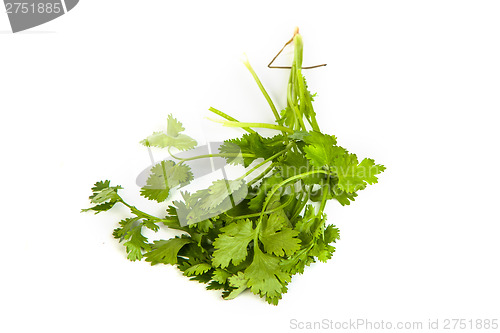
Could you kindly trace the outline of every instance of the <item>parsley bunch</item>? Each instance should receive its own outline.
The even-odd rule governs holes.
[[[145,186],[141,187],[141,195],[165,206],[166,216],[153,216],[125,202],[118,192],[123,188],[111,185],[109,180],[97,182],[92,189],[90,200],[93,206],[82,211],[104,212],[119,203],[129,207],[132,216],[120,221],[113,234],[125,247],[131,261],[144,259],[152,264],[175,264],[187,277],[206,284],[208,289],[222,290],[223,299],[232,299],[247,289],[265,299],[268,303],[276,305],[286,291],[292,275],[304,272],[304,268],[317,260],[324,262],[331,258],[336,247],[330,245],[340,239],[338,227],[326,224],[325,205],[328,200],[335,199],[342,205],[348,205],[366,185],[377,183],[377,175],[386,169],[367,157],[359,162],[357,156],[338,145],[336,137],[320,132],[312,104],[314,97],[309,91],[302,70],[303,45],[301,36],[297,31],[293,38],[294,58],[288,83],[286,108],[279,113],[247,59],[245,63],[269,104],[277,123],[243,123],[214,108],[209,110],[225,119],[221,122],[224,126],[239,127],[248,132],[240,138],[225,141],[218,153],[185,158],[173,155],[170,150],[185,151],[195,149],[197,142],[184,133],[185,127],[170,114],[165,132],[156,132],[141,142],[144,146],[166,148],[176,161],[165,160],[153,166]],[[203,158],[224,158],[227,163],[246,167],[248,171],[237,179],[224,179],[213,182],[208,188],[191,193],[182,190],[182,200],[167,203],[171,190],[186,185],[194,179],[188,161]],[[181,236],[150,242],[142,233],[145,228],[157,232],[161,225],[184,232]],[[273,129],[280,133],[272,137],[262,137],[254,128]]]

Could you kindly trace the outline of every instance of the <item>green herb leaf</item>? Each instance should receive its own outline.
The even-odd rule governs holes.
[[[206,263],[199,263],[201,264],[197,264],[190,267],[186,270],[184,271],[184,275],[188,276],[199,275],[200,275],[209,271],[212,267],[210,264]]]
[[[182,151],[191,149],[195,147],[197,143],[194,139],[184,134],[180,134],[180,132],[184,131],[184,128],[180,122],[176,119],[169,115],[168,119],[167,128],[167,133],[161,132],[155,132],[149,136],[145,139],[141,141],[141,144],[150,147],[150,146],[162,148],[168,148],[172,147]]]
[[[158,202],[163,202],[168,198],[171,188],[189,183],[194,178],[190,170],[189,166],[182,164],[176,164],[172,161],[161,161],[161,162],[152,167],[150,175],[146,182],[145,186],[141,188],[141,195],[151,200],[154,200]]]
[[[213,264],[214,266],[223,268],[228,267],[231,261],[233,265],[237,265],[243,261],[247,257],[248,253],[247,248],[249,244],[255,237],[255,231],[252,226],[252,221],[247,219],[238,221],[221,228],[221,233],[214,243],[214,248],[216,249],[213,254]]]
[[[230,293],[225,297],[225,299],[230,300],[235,298],[236,297],[245,290],[247,289],[248,280],[243,272],[237,272],[239,273],[230,277],[229,278],[229,283],[232,289]]]
[[[180,249],[185,245],[191,242],[191,240],[184,238],[171,238],[173,239],[166,240],[154,241],[151,251],[145,254],[146,261],[151,263],[153,265],[160,263],[173,265],[177,263],[177,255]]]
[[[289,274],[280,270],[280,260],[278,257],[268,254],[266,254],[259,250],[255,250],[254,253],[253,261],[244,272],[246,278],[248,278],[248,285],[253,293],[265,297],[268,302],[273,303],[277,299],[281,298],[281,294],[286,291],[286,285],[291,279]]]

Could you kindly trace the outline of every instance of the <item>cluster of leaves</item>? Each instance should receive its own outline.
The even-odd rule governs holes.
[[[111,209],[117,202],[126,205],[134,216],[121,221],[112,235],[124,244],[130,261],[145,259],[153,265],[160,264],[176,265],[184,274],[194,280],[207,284],[207,289],[221,290],[224,299],[233,299],[247,288],[275,306],[286,291],[292,275],[304,272],[305,267],[316,261],[327,262],[335,250],[333,243],[340,239],[338,227],[326,224],[325,204],[328,200],[335,199],[342,205],[348,205],[366,185],[377,183],[377,175],[386,168],[367,158],[360,161],[355,155],[338,145],[336,137],[320,132],[312,105],[313,95],[309,92],[301,71],[302,59],[302,40],[299,34],[294,35],[295,55],[290,77],[286,108],[279,115],[275,112],[277,124],[241,123],[217,110],[217,113],[228,120],[224,125],[241,127],[249,133],[239,138],[225,141],[216,155],[198,158],[223,157],[230,164],[241,164],[250,170],[238,179],[214,181],[208,188],[193,193],[181,192],[183,200],[168,202],[169,194],[173,188],[183,186],[194,179],[186,159],[181,159],[177,162],[163,161],[152,167],[150,175],[140,193],[146,198],[166,206],[166,214],[162,217],[152,216],[125,202],[119,194],[120,186],[111,186],[109,180],[95,183],[90,200],[94,206],[85,210],[97,213]],[[168,149],[188,150],[196,147],[196,141],[181,132],[185,130],[180,122],[169,115],[166,132],[156,132],[141,142],[145,145]],[[155,232],[163,225],[169,228],[183,231],[182,236],[150,242],[142,233],[145,227]],[[264,127],[277,129],[281,134],[268,138],[263,137],[251,128]],[[266,165],[266,169],[246,183],[247,177]],[[247,67],[255,74],[247,62]],[[266,96],[265,90],[259,85]]]

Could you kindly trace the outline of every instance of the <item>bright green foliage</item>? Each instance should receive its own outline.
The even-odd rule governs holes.
[[[212,279],[217,282],[221,284],[225,284],[230,276],[231,276],[231,273],[225,270],[218,268],[216,268],[212,276]]]
[[[167,119],[167,135],[171,136],[172,137],[176,137],[182,132],[185,130],[181,123],[170,114]]]
[[[147,261],[154,265],[160,263],[173,265],[177,263],[177,255],[181,248],[186,244],[191,242],[191,240],[184,238],[172,238],[168,240],[155,241],[152,247],[152,250],[145,255]]]
[[[296,252],[300,247],[301,240],[298,238],[299,232],[288,226],[289,222],[288,218],[282,209],[271,213],[268,219],[264,219],[261,224],[261,227],[259,235],[259,239],[262,243],[266,252],[271,253],[277,256],[289,256]],[[273,205],[278,206],[279,201]]]
[[[114,230],[113,235],[116,238],[121,242],[125,240],[124,245],[128,254],[128,257],[131,261],[140,260],[143,258],[143,252],[151,251],[151,245],[148,243],[147,238],[142,235],[142,227],[146,225],[150,228],[156,231],[158,230],[158,226],[150,221],[145,219],[141,224],[139,216],[132,218],[127,218],[119,222],[120,227]]]
[[[193,178],[193,176],[188,165],[182,164],[176,164],[172,161],[161,161],[161,162],[152,167],[150,175],[146,182],[146,185],[141,188],[141,195],[151,200],[154,200],[161,203],[167,199],[171,188],[189,183]]]
[[[377,183],[379,178],[375,177],[386,169],[383,165],[376,165],[373,159],[366,158],[358,165],[357,170],[357,176],[364,180],[367,183],[371,185]]]
[[[152,265],[161,264],[174,265],[192,280],[207,284],[207,290],[220,290],[225,300],[233,299],[246,290],[265,299],[270,304],[277,305],[294,275],[304,273],[306,267],[318,261],[325,262],[333,257],[336,242],[341,238],[337,226],[327,224],[325,209],[328,200],[334,199],[342,205],[349,205],[367,185],[378,183],[378,175],[386,169],[368,157],[359,162],[357,156],[339,145],[336,137],[321,132],[312,103],[315,96],[309,92],[302,70],[302,40],[299,34],[294,35],[295,54],[287,87],[287,105],[280,115],[260,81],[258,83],[276,119],[277,124],[257,123],[240,123],[234,118],[214,108],[209,109],[229,121],[222,123],[235,127],[240,127],[249,133],[239,138],[226,140],[215,156],[225,158],[228,164],[240,164],[247,168],[247,172],[238,179],[218,179],[207,187],[194,192],[180,191],[182,199],[168,203],[172,190],[194,181],[188,162],[198,158],[207,158],[207,155],[183,159],[172,155],[173,160],[165,160],[153,166],[145,185],[141,189],[140,194],[147,199],[156,201],[165,215],[158,217],[142,211],[124,201],[119,192],[121,186],[111,186],[109,180],[98,182],[94,185],[90,199],[93,206],[83,210],[97,213],[111,209],[118,202],[129,208],[132,216],[121,220],[112,235],[124,244],[128,259],[134,261],[144,259]],[[196,141],[184,134],[185,127],[169,114],[165,132],[155,132],[141,143],[145,145],[181,151],[195,148]],[[183,235],[150,242],[143,233],[146,229],[156,232],[161,228],[175,229]],[[266,138],[254,130],[260,127],[277,130],[279,134]],[[257,77],[250,64],[246,61],[247,68]]]
[[[244,272],[245,277],[248,279],[248,286],[254,294],[259,294],[261,297],[265,297],[268,302],[273,304],[277,304],[277,300],[281,298],[281,294],[286,291],[286,284],[291,281],[290,275],[279,268],[280,260],[278,257],[264,253],[261,250],[255,249],[252,263],[248,266]]]
[[[297,231],[287,227],[277,231],[271,232],[267,231],[263,232],[259,238],[263,244],[266,252],[275,254],[277,256],[284,256],[285,252],[287,256],[291,255],[300,249],[300,241],[297,237],[299,233]]]
[[[228,202],[232,200],[237,201],[241,200],[245,195],[247,191],[242,191],[243,189],[244,182],[240,180],[220,180],[213,182],[212,186],[209,186],[207,191],[202,193],[198,193],[200,200],[199,204],[202,209],[208,210],[220,206],[224,202]]]
[[[141,232],[143,226],[137,226],[128,233],[128,241],[124,243],[128,254],[128,258],[133,261],[142,259],[143,255],[143,251],[151,251],[151,245],[147,243],[147,238],[143,236]]]
[[[249,134],[244,134],[241,138],[226,140],[224,144],[219,149],[219,153],[236,154],[252,154],[255,156],[249,157],[241,157],[239,156],[226,158],[227,162],[231,164],[242,164],[246,167],[250,165],[256,158],[262,158],[267,159],[285,148],[284,139],[283,135],[279,135],[269,138],[263,137],[256,133],[251,133]]]
[[[239,271],[236,275],[234,275],[228,278],[229,282],[230,289],[230,293],[226,296],[224,298],[228,300],[234,299],[237,296],[242,292],[247,289],[248,285],[248,279],[243,272]]]
[[[201,263],[192,266],[185,270],[184,273],[187,276],[200,275],[209,271],[212,267],[210,264],[206,263]]]
[[[230,224],[220,229],[221,233],[214,243],[214,248],[216,249],[213,254],[213,258],[212,262],[215,267],[220,267],[225,268],[232,262],[233,265],[238,265],[247,257],[248,253],[247,248],[249,244],[255,237],[255,231],[252,226],[252,221],[247,219],[248,220],[240,220]]]
[[[114,238],[119,239],[120,241],[124,240],[139,223],[137,222],[141,219],[139,217],[136,217],[132,218],[127,218],[119,222],[120,227],[115,229],[113,233]]]
[[[304,212],[304,216],[298,220],[295,226],[295,230],[299,232],[299,237],[303,242],[308,243],[314,238],[318,236],[318,234],[322,231],[319,227],[321,221],[321,217],[317,215],[314,209],[313,205],[308,204],[310,205],[306,205]]]
[[[267,194],[269,190],[270,190],[284,180],[279,174],[275,173],[269,177],[263,179],[261,183],[257,188],[257,194],[249,201],[248,206],[250,210],[257,211],[261,211],[263,205]]]
[[[156,132],[151,135],[141,142],[144,145],[149,147],[150,146],[162,148],[168,148],[172,147],[181,150],[187,150],[191,149],[195,147],[197,143],[194,139],[184,134],[179,133],[185,130],[182,126],[183,125],[170,115],[169,115],[167,123],[167,133],[161,132]]]
[[[96,182],[91,189],[93,194],[89,198],[91,203],[96,204],[92,207],[86,209],[82,209],[82,212],[90,211],[94,211],[96,214],[111,209],[120,199],[118,194],[118,190],[123,188],[120,186],[110,187],[110,180]]]
[[[216,180],[206,189],[200,190],[192,194],[185,192],[181,192],[185,201],[174,201],[173,203],[176,208],[177,216],[188,224],[201,223],[207,224],[211,222],[207,219],[213,218],[222,213],[232,208],[235,203],[239,203],[247,194],[247,188],[243,180],[224,180]]]

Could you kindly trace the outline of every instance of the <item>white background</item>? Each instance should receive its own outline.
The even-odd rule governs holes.
[[[426,328],[428,319],[500,319],[499,225],[498,126],[500,75],[500,3],[496,1],[282,1],[264,2],[84,0],[65,16],[24,33],[10,34],[7,16],[0,13],[1,219],[0,331],[5,332],[189,332],[289,332],[291,319],[303,321],[366,319],[373,321],[423,321]],[[315,106],[322,131],[337,135],[340,144],[361,157],[371,157],[388,167],[378,183],[362,192],[354,204],[345,208],[332,201],[327,207],[328,219],[342,230],[335,256],[326,264],[313,264],[304,275],[295,276],[278,307],[271,306],[248,292],[232,301],[223,301],[217,291],[204,291],[204,285],[187,280],[176,268],[128,261],[123,248],[110,234],[127,212],[122,207],[101,215],[81,214],[93,183],[103,178],[125,187],[124,197],[154,214],[162,212],[140,197],[134,177],[150,163],[147,151],[137,143],[152,132],[165,128],[167,113],[173,113],[200,143],[242,135],[239,129],[223,129],[205,119],[209,105],[216,107],[242,120],[271,122],[274,117],[239,58],[244,51],[277,104],[283,108],[288,71],[266,69],[267,63],[292,34],[295,26],[299,26],[305,42],[305,65],[328,63],[327,67],[305,72],[311,90],[318,93]]]

